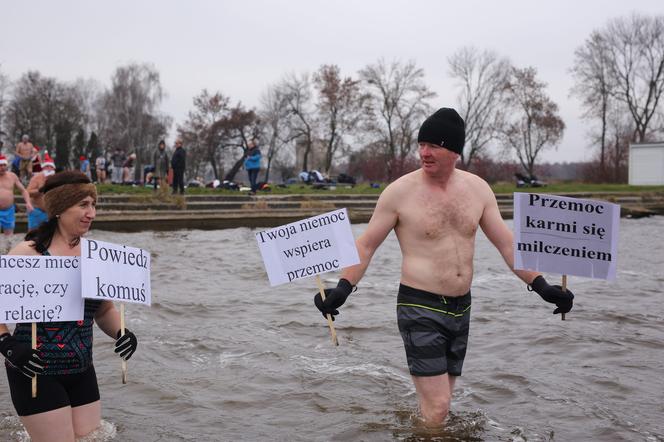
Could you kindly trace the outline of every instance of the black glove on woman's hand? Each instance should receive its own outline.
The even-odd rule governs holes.
[[[325,301],[323,301],[319,292],[317,292],[314,298],[314,302],[317,308],[320,310],[324,317],[328,314],[332,315],[332,320],[334,320],[334,316],[339,314],[338,308],[343,305],[353,289],[352,283],[343,278],[339,280],[337,287],[330,289],[325,289]]]
[[[557,308],[553,312],[553,314],[566,313],[572,309],[574,295],[570,290],[563,291],[561,286],[557,285],[552,286],[547,283],[543,276],[541,276],[536,277],[530,285],[530,288],[540,295],[545,301],[556,304]]]
[[[117,339],[115,343],[115,353],[119,353],[119,356],[125,360],[129,360],[135,351],[137,347],[137,338],[129,329],[125,328],[125,334],[122,336],[120,336],[121,332],[120,329],[117,334]]]
[[[16,368],[27,377],[31,378],[44,372],[44,362],[39,356],[37,350],[34,350],[28,345],[19,341],[8,333],[4,333],[0,338],[0,353],[5,356],[9,363]]]

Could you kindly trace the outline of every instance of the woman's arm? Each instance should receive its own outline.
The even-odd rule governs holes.
[[[111,301],[102,301],[101,305],[98,309],[95,315],[95,320],[99,328],[107,335],[113,339],[117,339],[120,328],[120,314]]]

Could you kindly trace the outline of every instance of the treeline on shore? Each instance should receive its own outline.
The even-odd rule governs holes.
[[[413,61],[379,59],[349,76],[334,64],[323,64],[312,72],[289,73],[265,87],[258,106],[249,108],[221,91],[202,90],[195,98],[185,120],[177,123],[161,110],[165,93],[158,70],[150,64],[134,63],[115,68],[107,88],[91,78],[64,81],[30,70],[13,81],[0,71],[0,142],[5,142],[4,153],[10,152],[23,134],[29,134],[34,143],[48,150],[59,168],[77,167],[78,158],[108,155],[117,147],[136,154],[136,180],[141,181],[141,171],[149,164],[159,141],[173,135],[182,138],[187,152],[187,178],[235,180],[252,139],[256,139],[263,154],[261,181],[278,182],[314,168],[332,176],[342,172],[364,181],[389,181],[417,167],[417,131],[421,122],[432,112],[436,93],[425,83],[425,72]],[[461,47],[448,58],[450,87],[457,91],[456,107],[466,122],[467,142],[459,164],[492,182],[513,180],[516,173],[553,179],[570,179],[594,182],[626,182],[629,143],[663,139],[664,117],[661,101],[664,83],[664,16],[633,15],[615,18],[593,32],[577,47],[569,70],[575,85],[569,92],[582,102],[593,160],[582,164],[542,165],[541,152],[558,146],[566,129],[555,100],[549,95],[534,66],[517,66],[496,51],[472,47]]]

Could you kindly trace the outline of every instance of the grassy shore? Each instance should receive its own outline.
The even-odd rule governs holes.
[[[511,193],[517,191],[543,193],[567,193],[584,192],[588,193],[601,192],[632,193],[664,193],[664,186],[632,186],[624,184],[597,184],[575,183],[564,183],[550,184],[544,187],[534,188],[528,187],[518,188],[512,183],[499,183],[492,186],[494,193]],[[302,184],[295,184],[284,187],[273,185],[269,192],[260,191],[258,195],[280,194],[380,194],[386,185],[382,182],[377,188],[367,184],[359,184],[353,187],[340,186],[322,189],[316,189],[311,186]],[[102,184],[98,186],[99,194],[140,194],[149,195],[153,193],[152,187]],[[215,194],[232,195],[247,194],[239,191],[202,188],[188,188],[186,192],[188,195]]]

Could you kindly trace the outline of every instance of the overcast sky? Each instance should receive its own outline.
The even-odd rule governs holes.
[[[180,123],[191,107],[192,98],[204,88],[221,92],[249,107],[258,106],[261,92],[288,72],[314,71],[322,64],[338,64],[344,76],[355,76],[359,69],[382,58],[388,60],[413,60],[425,71],[427,84],[439,95],[432,103],[435,107],[455,106],[455,84],[448,74],[447,57],[460,47],[471,45],[507,56],[517,67],[534,66],[538,71],[539,79],[547,83],[549,96],[560,106],[560,114],[568,127],[559,149],[542,155],[546,161],[575,161],[589,158],[588,123],[581,120],[580,103],[569,95],[573,80],[569,74],[574,52],[594,30],[605,26],[608,20],[635,12],[650,14],[664,14],[663,0],[487,1],[402,1],[390,0],[320,1],[316,0],[264,1],[252,0],[232,1],[70,1],[34,0],[29,2],[7,1],[0,8],[0,69],[14,81],[28,69],[65,81],[93,77],[106,87],[116,66],[130,62],[150,62],[160,71],[162,84],[168,95],[161,109]]]

